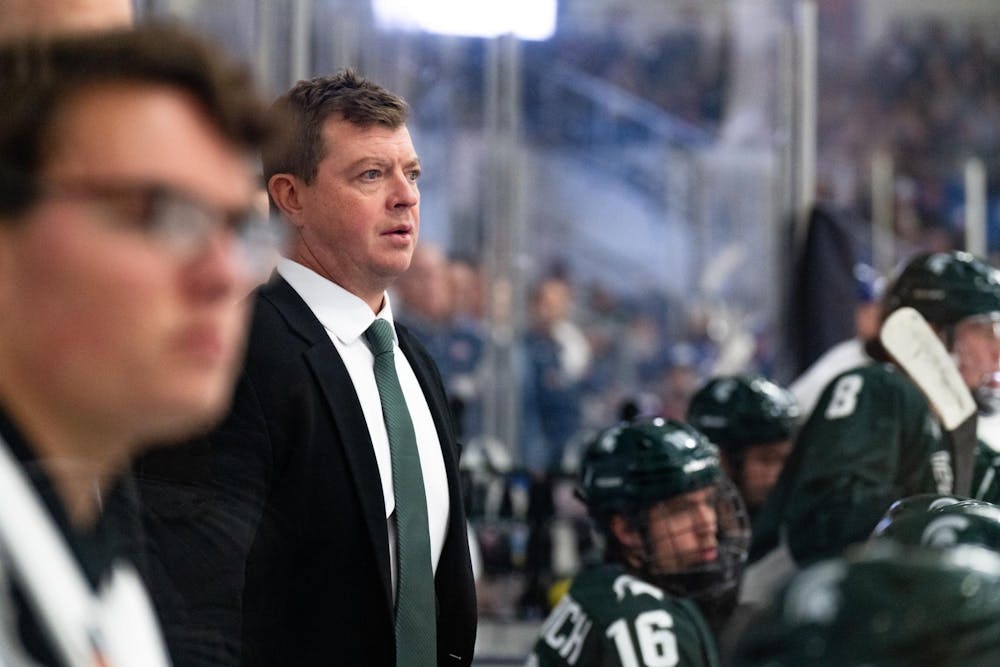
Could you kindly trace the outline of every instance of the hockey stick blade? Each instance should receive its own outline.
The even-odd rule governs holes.
[[[908,306],[895,311],[886,318],[880,333],[880,339],[886,350],[922,391],[938,415],[951,443],[955,475],[953,492],[967,496],[971,486],[972,470],[976,445],[976,404],[955,363],[942,342],[920,313]]]
[[[880,332],[881,343],[923,392],[938,414],[945,429],[952,431],[976,411],[975,401],[958,371],[956,364],[937,335],[914,308],[906,307],[895,310],[885,321]]]

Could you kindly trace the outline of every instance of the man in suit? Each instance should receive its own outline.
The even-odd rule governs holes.
[[[162,561],[187,570],[173,579],[200,627],[188,628],[183,643],[215,623],[229,651],[238,648],[245,665],[470,665],[476,630],[475,596],[458,474],[458,447],[440,375],[423,347],[401,325],[390,326],[393,359],[419,453],[415,467],[421,474],[425,498],[398,497],[399,479],[394,478],[397,450],[386,421],[372,344],[365,333],[376,319],[394,325],[387,289],[409,266],[419,232],[419,161],[406,126],[407,105],[399,97],[347,70],[332,76],[301,82],[276,102],[273,115],[288,132],[284,141],[264,151],[263,163],[271,200],[288,224],[291,240],[272,280],[255,291],[249,347],[230,416],[201,443],[193,445],[204,465],[186,466],[183,474],[201,476],[213,493],[211,503],[179,501],[167,508],[156,492],[149,495]],[[402,567],[401,511],[426,504],[423,533],[431,552],[425,578],[433,578],[429,609],[418,615],[423,625],[410,635],[430,640],[430,655],[421,655],[400,637],[401,582],[411,566]],[[154,485],[165,466],[148,465],[143,476]],[[186,524],[205,528],[181,534],[176,517],[187,513]],[[175,647],[175,660],[192,653],[190,645]],[[191,557],[207,555],[205,566],[191,565]],[[239,620],[228,616],[238,603],[243,608]]]

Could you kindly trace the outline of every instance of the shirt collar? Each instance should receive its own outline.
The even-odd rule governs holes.
[[[78,529],[73,526],[52,481],[41,462],[36,451],[4,408],[0,405],[0,442],[4,443],[20,464],[25,475],[76,559],[85,577],[93,590],[97,590],[101,584],[110,574],[114,560],[120,555],[130,553],[137,543],[138,536],[131,532],[136,509],[126,497],[120,479],[114,482],[104,493],[102,507],[94,525],[84,529]]]
[[[334,335],[343,345],[351,345],[363,334],[376,318],[367,304],[359,297],[312,270],[288,258],[280,258],[277,263],[277,271],[303,299],[326,330]],[[385,292],[382,308],[377,316],[388,321],[392,328],[394,339],[398,345],[389,295]]]

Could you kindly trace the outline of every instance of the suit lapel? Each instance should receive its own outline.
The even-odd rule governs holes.
[[[278,275],[261,291],[261,296],[271,301],[296,333],[310,343],[304,355],[312,371],[321,393],[333,415],[334,424],[346,457],[381,575],[386,602],[392,610],[393,604],[384,499],[379,472],[369,431],[351,379],[346,367],[324,328],[303,300],[285,280]]]

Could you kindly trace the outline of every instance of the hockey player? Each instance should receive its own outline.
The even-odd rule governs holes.
[[[688,408],[687,421],[705,435],[720,448],[722,462],[727,475],[735,483],[752,517],[761,506],[777,480],[785,461],[792,449],[792,438],[799,416],[799,410],[795,399],[790,392],[765,378],[742,375],[714,377],[694,395]]]
[[[672,420],[657,419],[617,425],[601,433],[589,446],[582,461],[579,491],[606,542],[605,563],[580,574],[544,624],[528,665],[623,666],[683,664],[693,666],[719,664],[714,639],[700,609],[721,620],[733,599],[748,540],[747,520],[738,495],[722,474],[717,448],[691,427]]]
[[[796,575],[772,609],[746,628],[733,663],[745,667],[769,667],[869,665],[993,667],[1000,663],[1000,556],[984,547],[966,544],[944,549],[901,545],[888,539],[843,557],[821,562]]]
[[[959,544],[975,544],[1000,552],[1000,507],[983,501],[930,494],[922,494],[895,502],[873,531],[872,540],[891,539],[908,545],[945,548]]]
[[[839,553],[848,544],[864,540],[894,499],[919,493],[952,493],[953,476],[950,455],[926,400],[914,384],[883,353],[878,363],[850,370],[836,377],[824,391],[815,410],[800,433],[790,461],[757,522],[751,559],[769,552],[783,536],[796,562],[802,564]],[[917,310],[940,335],[981,408],[988,409],[997,403],[996,375],[1000,350],[1000,272],[965,252],[922,254],[909,262],[884,297],[884,315],[907,305]],[[984,473],[979,467],[973,489]]]

